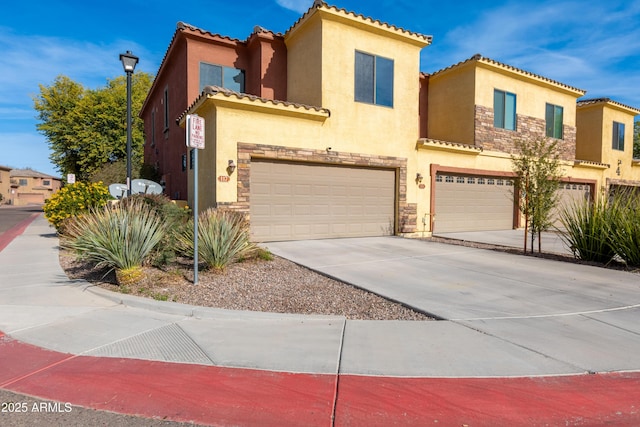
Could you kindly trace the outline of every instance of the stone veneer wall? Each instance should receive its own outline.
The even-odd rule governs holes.
[[[545,120],[521,115],[517,115],[516,131],[507,130],[494,127],[494,116],[493,109],[482,106],[476,105],[475,112],[475,145],[488,150],[498,151],[515,154],[514,140],[519,138],[526,139],[531,139],[540,137],[545,135]],[[563,125],[563,132],[564,139],[560,140],[558,145],[561,159],[571,161],[575,160],[576,144],[576,128],[571,126]]]
[[[349,166],[376,167],[396,170],[398,215],[397,226],[397,233],[414,233],[417,229],[417,203],[407,203],[406,195],[407,189],[407,159],[405,158],[343,152],[297,148],[258,144],[238,143],[238,160],[237,164],[238,194],[236,203],[218,203],[219,206],[239,210],[249,215],[250,209],[250,181],[251,161],[255,158],[273,160],[303,162]]]

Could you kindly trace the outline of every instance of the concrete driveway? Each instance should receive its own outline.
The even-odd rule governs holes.
[[[585,371],[640,370],[640,282],[640,275],[627,272],[466,247],[392,237],[339,239],[268,243],[268,247],[273,253],[330,276],[405,304],[426,313],[484,334],[487,340],[496,338],[501,341]]]

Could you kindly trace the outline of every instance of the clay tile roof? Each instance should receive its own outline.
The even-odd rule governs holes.
[[[208,95],[212,95],[221,94],[227,97],[234,97],[238,99],[247,99],[253,102],[260,102],[264,104],[280,105],[287,107],[302,108],[306,110],[319,112],[330,115],[330,110],[325,108],[298,103],[287,102],[287,101],[274,100],[253,95],[242,93],[218,86],[206,86],[202,92],[190,106],[175,120],[179,124],[182,120],[192,108],[200,102]]]
[[[601,98],[597,98],[580,100],[577,102],[577,106],[580,107],[599,104],[604,104],[608,103],[617,106],[621,108],[626,109],[633,111],[636,115],[640,114],[640,109],[629,106],[618,102],[611,99],[607,97],[603,97]]]
[[[11,178],[12,177],[25,177],[46,178],[56,178],[52,176],[47,174],[46,174],[30,169],[12,169],[10,173]]]
[[[285,32],[285,34],[289,33],[295,28],[315,10],[321,8],[332,9],[338,12],[355,17],[367,22],[396,31],[416,37],[423,38],[429,45],[432,41],[432,36],[413,32],[379,20],[342,8],[338,8],[337,6],[330,5],[323,0],[315,0],[311,7]]]
[[[570,86],[552,79],[527,71],[501,62],[485,57],[480,54],[476,54],[470,58],[447,67],[430,74],[432,76],[461,66],[471,62],[481,62],[499,67],[507,70],[526,75],[526,76],[542,80],[551,84],[562,87],[569,90],[584,93],[587,91],[574,87]]]

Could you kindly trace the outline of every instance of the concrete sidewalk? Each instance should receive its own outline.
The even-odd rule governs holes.
[[[640,374],[583,375],[590,371],[638,370],[640,345],[637,308],[622,306],[637,304],[637,277],[615,271],[615,284],[625,292],[610,296],[601,289],[596,270],[588,270],[582,298],[569,289],[572,276],[551,261],[528,259],[502,253],[501,262],[509,272],[527,268],[526,276],[541,273],[545,284],[524,283],[537,299],[522,302],[523,315],[505,307],[517,297],[503,291],[514,283],[503,270],[485,273],[486,286],[478,288],[473,283],[491,257],[487,251],[392,238],[271,244],[272,251],[318,270],[451,320],[435,322],[349,321],[341,317],[289,315],[232,311],[197,307],[110,293],[81,281],[70,281],[59,266],[56,235],[40,216],[0,253],[0,332],[0,357],[3,361],[0,388],[99,409],[220,425],[326,425],[332,418],[335,425],[381,425],[409,421],[419,424],[475,421],[474,425],[512,425],[533,420],[564,421],[578,408],[574,394],[581,389],[580,399],[599,400],[610,404],[579,411],[581,416],[600,421],[623,414],[627,420],[640,420],[631,403],[640,401]],[[541,397],[557,393],[567,401],[551,413],[522,400],[531,393],[532,378],[550,375],[554,380],[532,382]],[[501,397],[503,404],[493,408],[478,395],[478,390]],[[615,385],[620,393],[603,398],[602,391]],[[416,394],[441,398],[414,403]],[[385,411],[368,411],[369,405],[386,407]],[[593,396],[583,389],[591,383]],[[390,274],[404,272],[402,280]],[[432,285],[424,289],[426,277]],[[576,306],[581,314],[570,313]]]

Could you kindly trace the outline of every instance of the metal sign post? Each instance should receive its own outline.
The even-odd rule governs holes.
[[[190,147],[194,152],[193,160],[194,180],[194,201],[193,205],[194,221],[194,285],[198,283],[198,149],[204,149],[205,136],[204,138],[205,123],[204,118],[194,115],[187,115],[186,137],[187,147]]]

